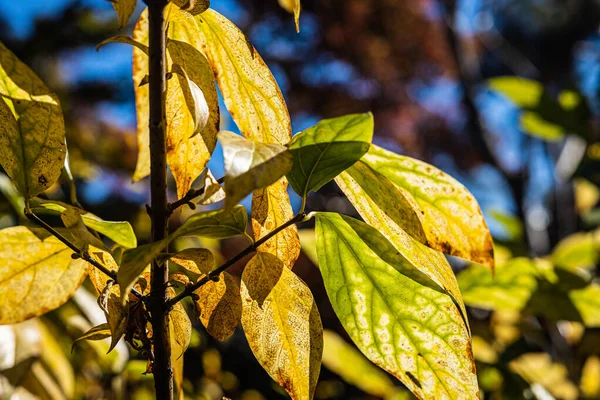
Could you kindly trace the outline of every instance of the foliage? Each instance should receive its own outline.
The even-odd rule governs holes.
[[[110,355],[92,357],[101,370],[122,373],[124,361],[110,361],[111,351],[127,355],[126,342],[144,361],[139,372],[173,380],[179,399],[194,393],[183,383],[184,353],[195,346],[193,324],[202,325],[210,336],[224,342],[241,325],[255,359],[292,399],[314,399],[322,364],[368,393],[388,398],[404,395],[376,365],[399,380],[415,396],[422,399],[478,398],[480,392],[511,393],[510,380],[538,385],[562,399],[597,395],[598,358],[591,354],[586,360],[580,389],[571,381],[567,370],[544,353],[509,354],[525,321],[531,316],[554,322],[563,321],[580,330],[600,327],[600,288],[590,272],[600,255],[598,232],[576,234],[560,243],[550,257],[534,259],[505,255],[495,264],[493,240],[475,197],[454,178],[429,164],[373,145],[374,118],[371,113],[346,115],[322,121],[292,136],[290,115],[276,80],[252,44],[233,23],[200,0],[166,2],[166,68],[164,100],[165,159],[176,183],[177,201],[168,204],[165,221],[186,204],[193,211],[181,226],[173,226],[162,239],[141,245],[128,221],[106,221],[84,210],[72,192],[71,204],[45,199],[44,192],[59,182],[62,169],[69,170],[63,117],[58,99],[29,68],[0,43],[0,163],[18,191],[29,224],[0,230],[0,329],[0,369],[11,390],[30,392],[45,398],[75,398],[73,371],[47,325],[62,324],[71,330],[69,347],[87,346]],[[136,23],[132,37],[116,36],[99,44],[122,43],[133,46],[132,63],[138,121],[138,159],[133,181],[143,179],[157,168],[148,144],[155,140],[149,98],[156,76],[150,76],[149,55],[154,50],[147,9]],[[525,89],[506,79],[489,83],[525,109],[521,124],[533,135],[555,140],[567,132],[584,135],[571,111],[578,110],[577,93],[561,92],[556,103],[546,98],[539,83],[525,81]],[[293,268],[300,254],[302,236],[306,252],[317,262],[331,307],[356,348],[330,332],[324,331],[314,294]],[[307,212],[307,197],[334,180],[364,221],[334,212]],[[81,287],[86,276],[97,293],[98,318],[64,310],[90,294]],[[232,238],[244,238],[248,246],[226,261],[202,240]],[[493,312],[498,319],[492,327],[470,326],[466,305]],[[219,141],[223,149],[225,177],[217,181],[206,167]],[[220,130],[218,91],[242,135]],[[136,6],[136,0],[113,1],[121,27],[127,24]],[[167,267],[164,298],[155,296],[158,268]],[[173,371],[163,370],[154,357],[167,346]],[[300,1],[279,1],[291,13],[299,30]],[[468,266],[456,277],[445,254],[461,258]],[[295,225],[315,219],[314,236],[299,235]],[[169,343],[156,340],[159,317],[167,323]],[[294,216],[288,192],[288,182],[303,202]],[[229,268],[249,255],[239,282]],[[248,211],[239,202],[251,194],[251,233],[247,233]],[[185,238],[197,240],[196,244],[171,252]],[[189,296],[197,313],[192,319],[185,305]],[[194,202],[212,207],[197,212]],[[33,343],[25,349],[16,348],[26,339]]]

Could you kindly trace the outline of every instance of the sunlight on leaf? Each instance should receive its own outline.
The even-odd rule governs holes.
[[[134,46],[132,56],[132,73],[135,96],[137,124],[137,150],[138,154],[136,166],[132,180],[136,182],[150,174],[149,124],[149,84],[140,85],[149,72],[149,57],[141,50]],[[144,46],[148,46],[149,41],[148,26],[148,12],[146,8],[140,16],[134,28],[132,36],[134,41]]]
[[[569,270],[574,270],[578,268],[593,268],[600,260],[600,229],[593,232],[585,233],[576,233],[561,240],[554,249],[550,258],[553,263],[557,266]]]
[[[202,182],[202,188],[204,188],[203,194],[196,199],[196,202],[201,205],[207,205],[215,203],[223,200],[226,195],[224,190],[215,178],[212,173],[209,169],[205,169],[201,174],[200,179]]]
[[[209,8],[210,4],[210,0],[171,0],[172,2],[183,10],[191,14],[192,15],[196,15],[201,13],[205,11]]]
[[[582,395],[586,397],[591,399],[600,397],[600,358],[596,355],[592,355],[586,359],[581,375],[580,387]]]
[[[293,156],[294,165],[291,171],[287,176],[292,188],[302,197],[306,197],[310,191],[316,191],[336,176],[359,160],[368,150],[372,139],[374,123],[372,113],[347,115],[342,117],[324,120],[314,126],[296,134],[288,146]]]
[[[242,301],[240,295],[240,287],[237,281],[228,272],[223,272],[219,277],[219,281],[210,281],[195,291],[200,299],[194,301],[197,313],[202,323],[210,335],[217,339],[222,341],[230,337],[239,325],[241,320],[242,310]]]
[[[170,257],[170,260],[180,266],[191,281],[196,282],[203,274],[207,274],[214,269],[214,265],[215,263],[213,254],[210,250],[201,248],[188,248]],[[172,267],[170,270],[175,271]]]
[[[317,255],[316,244],[315,231],[312,229],[303,229],[298,231],[299,236],[301,244],[301,248],[302,250],[314,265],[318,266],[318,259]]]
[[[343,378],[346,382],[355,386],[370,395],[385,398],[390,398],[397,390],[393,383],[385,373],[376,367],[368,360],[353,346],[348,343],[341,337],[334,332],[326,329],[323,333],[324,344],[322,364],[328,369]]]
[[[42,241],[27,228],[20,226],[0,230],[0,259],[4,260],[0,273],[0,324],[8,324],[22,321],[31,317],[38,316],[55,309],[67,301],[81,284],[87,274],[87,263],[80,259],[75,260],[71,258],[72,251],[52,236]]]
[[[119,35],[106,39],[99,43],[96,47],[96,51],[98,51],[105,45],[111,43],[119,43],[128,44],[135,47],[143,52],[144,54],[149,55],[149,49],[147,45],[141,43],[126,35]]]
[[[319,265],[327,292],[333,308],[345,329],[360,350],[373,362],[398,378],[418,397],[432,399],[476,398],[478,390],[468,331],[460,312],[450,296],[430,289],[403,275],[396,265],[390,265],[376,254],[357,234],[341,215],[331,213],[318,213],[316,219],[317,246]]]
[[[31,69],[24,64],[0,42],[0,163],[19,191],[26,199],[35,196],[52,186],[60,176],[66,155],[65,130],[62,111],[57,96],[49,90]]]
[[[244,138],[231,132],[223,131],[217,135],[222,145],[225,168],[225,209],[230,208],[255,190],[264,188],[274,183],[287,173],[292,167],[292,156],[284,145],[255,142]]]
[[[387,238],[399,253],[403,257],[416,269],[424,274],[441,287],[448,291],[461,307],[462,315],[466,315],[466,311],[454,272],[443,254],[426,246],[418,241],[404,230],[404,227],[410,228],[409,222],[415,218],[405,211],[388,207],[390,206],[411,204],[410,197],[406,197],[406,201],[401,201],[402,197],[391,199],[383,193],[394,194],[404,193],[399,187],[397,192],[391,188],[389,183],[384,183],[386,178],[380,175],[371,175],[374,171],[360,161],[348,171],[341,174],[336,178],[336,182],[357,210],[366,223],[377,229],[381,234]],[[413,226],[411,232],[418,236],[418,229]],[[375,182],[370,180],[376,178],[382,180]]]
[[[420,215],[422,225],[427,237],[427,244],[434,249],[488,266],[493,269],[494,265],[492,237],[475,198],[462,184],[444,172],[424,162],[408,157],[399,155],[372,144],[369,152],[361,159],[373,169],[386,177],[398,187],[404,190],[405,194],[411,196],[418,206],[417,215]]]
[[[182,358],[190,343],[192,328],[191,322],[181,302],[177,302],[169,313],[170,324],[173,328],[173,338],[175,346],[172,347],[173,356],[175,360]],[[173,289],[169,287],[169,296],[174,298],[175,294]]]
[[[128,307],[121,303],[121,294],[119,286],[110,282],[103,290],[98,299],[98,304],[104,313],[111,333],[111,343],[108,352],[112,351],[126,331],[128,320]]]
[[[242,276],[242,323],[249,345],[260,364],[278,384],[282,386],[294,400],[305,400],[312,399],[320,371],[323,342],[321,320],[310,289],[276,257],[268,253],[259,252],[247,263]]]

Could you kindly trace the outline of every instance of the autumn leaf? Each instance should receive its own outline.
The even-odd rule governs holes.
[[[287,191],[287,181],[283,178],[267,188],[258,190],[253,193],[252,204],[252,226],[255,240],[257,240],[263,237],[276,228],[287,222],[293,218],[293,212]],[[267,241],[259,247],[260,251],[271,253],[279,258],[287,268],[291,269],[298,257],[300,252],[300,242],[296,225],[292,225],[276,235]]]
[[[294,19],[297,33],[298,32],[300,31],[299,23],[299,20],[301,8],[301,4],[300,0],[278,0],[281,7],[285,9],[285,10],[294,14]]]
[[[288,147],[293,156],[293,168],[287,176],[294,191],[304,198],[312,191],[316,191],[328,182],[357,161],[368,151],[373,136],[373,118],[371,114],[355,114],[321,121],[314,126],[295,135]]]
[[[225,209],[230,208],[255,190],[264,188],[274,183],[287,173],[292,167],[292,156],[284,145],[255,142],[244,138],[231,132],[223,131],[217,135],[222,145],[225,168]]]
[[[224,272],[219,275],[218,280],[210,280],[195,291],[197,297],[194,302],[198,317],[211,336],[222,341],[230,337],[234,332],[241,320],[241,301],[239,284],[228,272]],[[215,268],[213,255],[209,250],[205,249],[190,248],[176,254],[170,260],[182,267],[192,282],[196,282]]]
[[[454,272],[443,254],[424,245],[406,232],[405,228],[410,230],[416,237],[424,238],[424,233],[419,233],[419,225],[414,224],[416,216],[403,206],[412,203],[409,197],[404,197],[400,189],[394,190],[384,176],[379,175],[361,160],[348,170],[336,177],[336,182],[357,210],[366,223],[378,230],[413,267],[426,275],[441,287],[448,291],[460,306],[463,315],[467,314]]]
[[[174,359],[177,360],[181,358],[188,347],[190,342],[192,330],[191,322],[181,302],[177,302],[173,307],[169,314],[170,323],[173,329],[173,336],[174,346],[172,346],[172,350]],[[173,288],[169,288],[169,295],[172,299],[175,295]]]
[[[200,33],[200,48],[209,61],[218,82],[226,106],[243,135],[249,139],[264,143],[286,144],[291,139],[291,128],[289,114],[280,90],[268,67],[243,33],[229,20],[214,10],[210,9],[195,17]]]
[[[129,311],[129,307],[122,303],[120,287],[110,280],[98,298],[98,304],[104,313],[107,321],[107,324],[111,333],[111,343],[108,352],[112,351],[126,331],[127,327]]]
[[[283,387],[294,400],[312,399],[319,376],[323,346],[322,326],[319,314],[310,289],[276,257],[268,253],[259,252],[247,263],[242,276],[242,323],[249,345],[258,361],[274,380]]]
[[[99,43],[96,47],[96,51],[98,51],[105,45],[111,43],[120,43],[132,45],[144,53],[144,54],[149,55],[149,49],[147,45],[141,43],[126,35],[118,35],[110,38],[106,39]]]
[[[193,15],[197,15],[205,11],[209,8],[210,4],[210,0],[172,0],[172,2],[185,11]]]
[[[519,375],[529,383],[534,384],[539,384],[546,388],[550,393],[558,398],[566,400],[574,400],[578,398],[578,390],[574,383],[569,380],[569,374],[567,369],[564,365],[553,362],[549,354],[543,353],[525,353],[509,362],[509,368]]]
[[[165,12],[168,16],[169,25],[167,47],[167,66],[169,71],[176,72],[167,82],[166,105],[167,162],[175,178],[179,197],[183,197],[189,190],[193,181],[197,178],[205,167],[215,147],[220,118],[216,88],[209,63],[200,51],[200,39],[195,20],[191,15],[170,5]],[[141,50],[134,48],[133,62],[134,80],[138,118],[138,160],[133,180],[137,181],[150,173],[150,161],[148,134],[148,85],[138,86],[148,73],[148,59]],[[148,44],[148,31],[147,10],[141,16],[134,30],[133,39],[143,45]]]
[[[3,261],[3,265],[0,271],[0,324],[7,324],[19,322],[40,315],[57,308],[68,300],[83,281],[87,273],[87,263],[80,259],[75,260],[71,258],[72,251],[57,239],[51,236],[42,241],[26,227],[19,226],[0,230],[0,257]]]
[[[27,199],[39,194],[54,184],[59,177],[66,157],[65,130],[62,112],[57,96],[48,89],[32,70],[15,57],[16,56],[0,42],[0,163],[21,194]]]
[[[215,203],[220,201],[224,199],[226,195],[222,187],[209,169],[207,167],[202,173],[199,179],[202,181],[202,187],[204,190],[201,196],[196,199],[196,202],[201,205],[207,205]]]
[[[421,224],[426,235],[428,246],[451,255],[467,259],[494,268],[494,263],[492,238],[476,199],[464,186],[444,172],[424,162],[408,157],[399,155],[372,144],[369,151],[362,159],[364,163],[395,184],[412,204],[418,205],[417,214],[421,220]]]
[[[369,247],[340,215],[332,213],[318,213],[316,219],[317,246],[320,268],[328,295],[335,312],[346,331],[360,350],[373,362],[399,379],[419,398],[432,399],[478,398],[478,389],[468,330],[460,311],[450,296],[424,286],[404,275],[397,265],[391,265]]]
[[[89,340],[93,341],[106,339],[111,336],[111,332],[109,327],[107,323],[106,323],[93,327],[81,336],[74,341],[71,348],[72,353],[77,343],[83,340]]]
[[[112,255],[109,253],[100,249],[90,247],[89,252],[91,258],[95,261],[104,266],[108,270],[116,273],[119,268]],[[89,264],[89,272],[88,277],[99,294],[102,293],[108,282],[109,281],[114,280],[91,264]]]
[[[111,0],[113,7],[116,11],[120,26],[122,29],[128,23],[136,7],[137,0]]]

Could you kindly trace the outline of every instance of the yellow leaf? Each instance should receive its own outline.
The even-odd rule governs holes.
[[[62,112],[57,96],[48,89],[32,70],[15,57],[1,42],[0,44],[0,163],[17,188],[24,197],[30,198],[42,192],[54,184],[60,175],[66,155],[65,130]]]
[[[294,400],[312,399],[319,375],[323,345],[322,326],[319,314],[310,289],[295,274],[285,267],[279,259],[268,253],[259,252],[247,264],[242,276],[242,324],[249,344],[256,358],[269,375],[286,390]]]
[[[109,270],[114,272],[118,272],[118,266],[115,261],[113,257],[108,252],[97,249],[92,247],[89,252],[90,256],[97,262],[104,266]],[[108,282],[113,279],[108,276],[89,263],[89,277],[93,285],[99,294],[102,293]]]
[[[166,104],[167,140],[167,161],[176,181],[179,198],[183,197],[189,190],[193,181],[197,178],[205,167],[215,147],[220,118],[216,88],[209,63],[199,50],[200,40],[196,23],[192,16],[169,5],[166,11],[169,22],[167,49],[167,70],[172,71],[183,70],[186,74],[174,74],[167,82]],[[138,160],[133,180],[137,181],[150,173],[150,165],[148,119],[148,85],[138,86],[148,73],[148,59],[140,49],[134,48],[133,65],[138,123]],[[148,28],[147,11],[144,10],[134,30],[133,39],[143,45],[148,44]],[[204,115],[207,110],[208,116]]]
[[[391,200],[386,196],[378,199],[378,196],[365,196],[362,184],[367,184],[368,180],[359,183],[347,171],[335,178],[337,184],[352,203],[365,222],[379,230],[392,244],[400,254],[418,270],[425,274],[441,287],[448,291],[459,304],[462,314],[466,316],[466,311],[454,272],[443,254],[424,245],[406,232],[398,222],[410,220],[410,214],[404,217],[399,209],[394,210],[388,207]],[[382,194],[386,189],[382,185]],[[395,212],[397,216],[387,214]],[[399,203],[403,201],[396,199]],[[407,201],[411,200],[407,197]],[[399,204],[395,202],[391,204]],[[413,233],[417,231],[413,229]]]
[[[72,251],[54,237],[49,237],[42,241],[27,228],[20,226],[0,230],[0,257],[2,264],[0,271],[0,324],[6,324],[18,322],[32,317],[41,315],[60,306],[66,302],[80,285],[87,274],[87,263],[80,259],[75,260],[71,258]]]
[[[263,143],[287,144],[291,138],[291,126],[289,113],[280,90],[272,74],[260,56],[242,32],[230,20],[210,9],[195,17],[200,31],[201,49],[208,59],[217,79],[225,104],[244,137]],[[252,204],[252,224],[255,238],[258,239],[293,217],[293,213],[287,192],[287,180],[282,179],[265,189],[261,189],[254,192]],[[292,267],[299,254],[300,246],[296,227],[292,226],[262,245],[261,250],[275,254],[288,268]]]
[[[186,273],[191,273],[196,275],[194,280],[197,280],[201,274],[208,274],[214,267],[214,256],[210,250],[201,248],[190,248],[182,251],[171,257],[170,260],[184,268]]]
[[[209,281],[194,292],[200,297],[195,302],[196,309],[199,316],[200,320],[211,336],[222,341],[230,337],[240,323],[242,308],[239,283],[228,273],[224,272],[219,277],[218,281]]]
[[[98,304],[104,313],[111,333],[111,343],[108,352],[112,351],[120,339],[126,331],[129,311],[128,306],[122,305],[121,296],[119,285],[114,285],[109,283],[103,290],[98,299]]]
[[[215,203],[220,201],[224,199],[226,195],[222,187],[214,177],[211,171],[207,167],[203,172],[200,177],[203,184],[204,191],[202,195],[197,198],[196,202],[201,205],[207,205]]]
[[[137,0],[111,0],[114,8],[117,14],[120,26],[122,29],[128,22],[132,15],[135,10]]]
[[[210,4],[210,0],[172,0],[172,2],[185,11],[192,15],[196,15],[201,13],[205,11],[209,8]]]
[[[294,13],[294,17],[296,29],[298,33],[300,29],[299,26],[299,18],[301,9],[301,5],[300,0],[278,0],[281,7],[285,9],[286,11]]]
[[[147,55],[149,55],[149,49],[147,45],[138,42],[132,38],[126,35],[119,35],[106,39],[99,43],[96,47],[96,52],[102,47],[107,44],[112,43],[122,43],[131,45],[137,48]]]
[[[265,143],[287,144],[291,137],[291,128],[289,114],[280,90],[270,71],[258,53],[250,43],[244,34],[229,20],[212,9],[210,9],[195,17],[200,31],[201,49],[208,59],[215,73],[226,106],[243,135],[250,139]]]
[[[218,134],[218,138],[222,145],[225,168],[225,190],[226,194],[225,203],[225,209],[231,208],[254,190],[264,188],[274,183],[288,172],[292,166],[292,155],[285,146],[273,143],[262,143],[249,140],[231,132],[223,131]]]
[[[172,341],[174,341],[175,346],[172,347],[172,351],[174,359],[177,360],[182,357],[189,345],[191,337],[192,329],[191,322],[181,302],[177,302],[169,314],[170,324],[173,328],[172,337]],[[175,293],[173,289],[169,287],[169,293],[170,297],[174,297]]]
[[[578,398],[578,388],[569,380],[567,368],[563,365],[558,363],[554,363],[547,353],[526,353],[515,359],[509,363],[509,368],[514,372],[518,374],[530,384],[540,384],[553,395],[558,398],[565,400],[574,400]]]
[[[86,332],[81,336],[74,341],[71,348],[72,353],[77,343],[83,340],[90,340],[92,341],[105,339],[111,336],[111,332],[109,327],[107,323],[106,323],[93,327]]]
[[[600,359],[597,355],[593,355],[588,357],[582,369],[580,387],[582,394],[587,398],[600,398]]]
[[[418,205],[417,213],[427,237],[427,244],[434,249],[494,268],[494,263],[492,238],[476,199],[462,184],[444,172],[424,162],[388,151],[372,144],[369,151],[362,160],[373,169],[390,180]]]
[[[266,188],[258,190],[253,193],[252,204],[252,226],[255,240],[258,240],[279,226],[293,218],[293,212],[287,191],[287,179],[283,178]],[[300,242],[296,225],[292,225],[270,239],[260,246],[259,250],[265,252],[271,253],[279,258],[287,268],[291,269],[298,257],[300,252]]]
[[[390,398],[397,390],[394,384],[385,373],[375,366],[358,351],[355,347],[348,343],[341,337],[334,332],[326,329],[323,333],[324,344],[323,355],[323,364],[326,368],[339,375],[348,383],[354,385],[366,393],[377,397]]]

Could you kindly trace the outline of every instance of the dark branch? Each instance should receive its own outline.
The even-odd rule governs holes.
[[[168,205],[168,211],[169,215],[173,213],[176,209],[186,204],[188,204],[192,208],[193,203],[190,202],[195,198],[200,196],[204,194],[205,188],[203,188],[190,190],[185,196],[178,200]],[[220,184],[224,183],[225,178],[223,177],[216,181]]]

